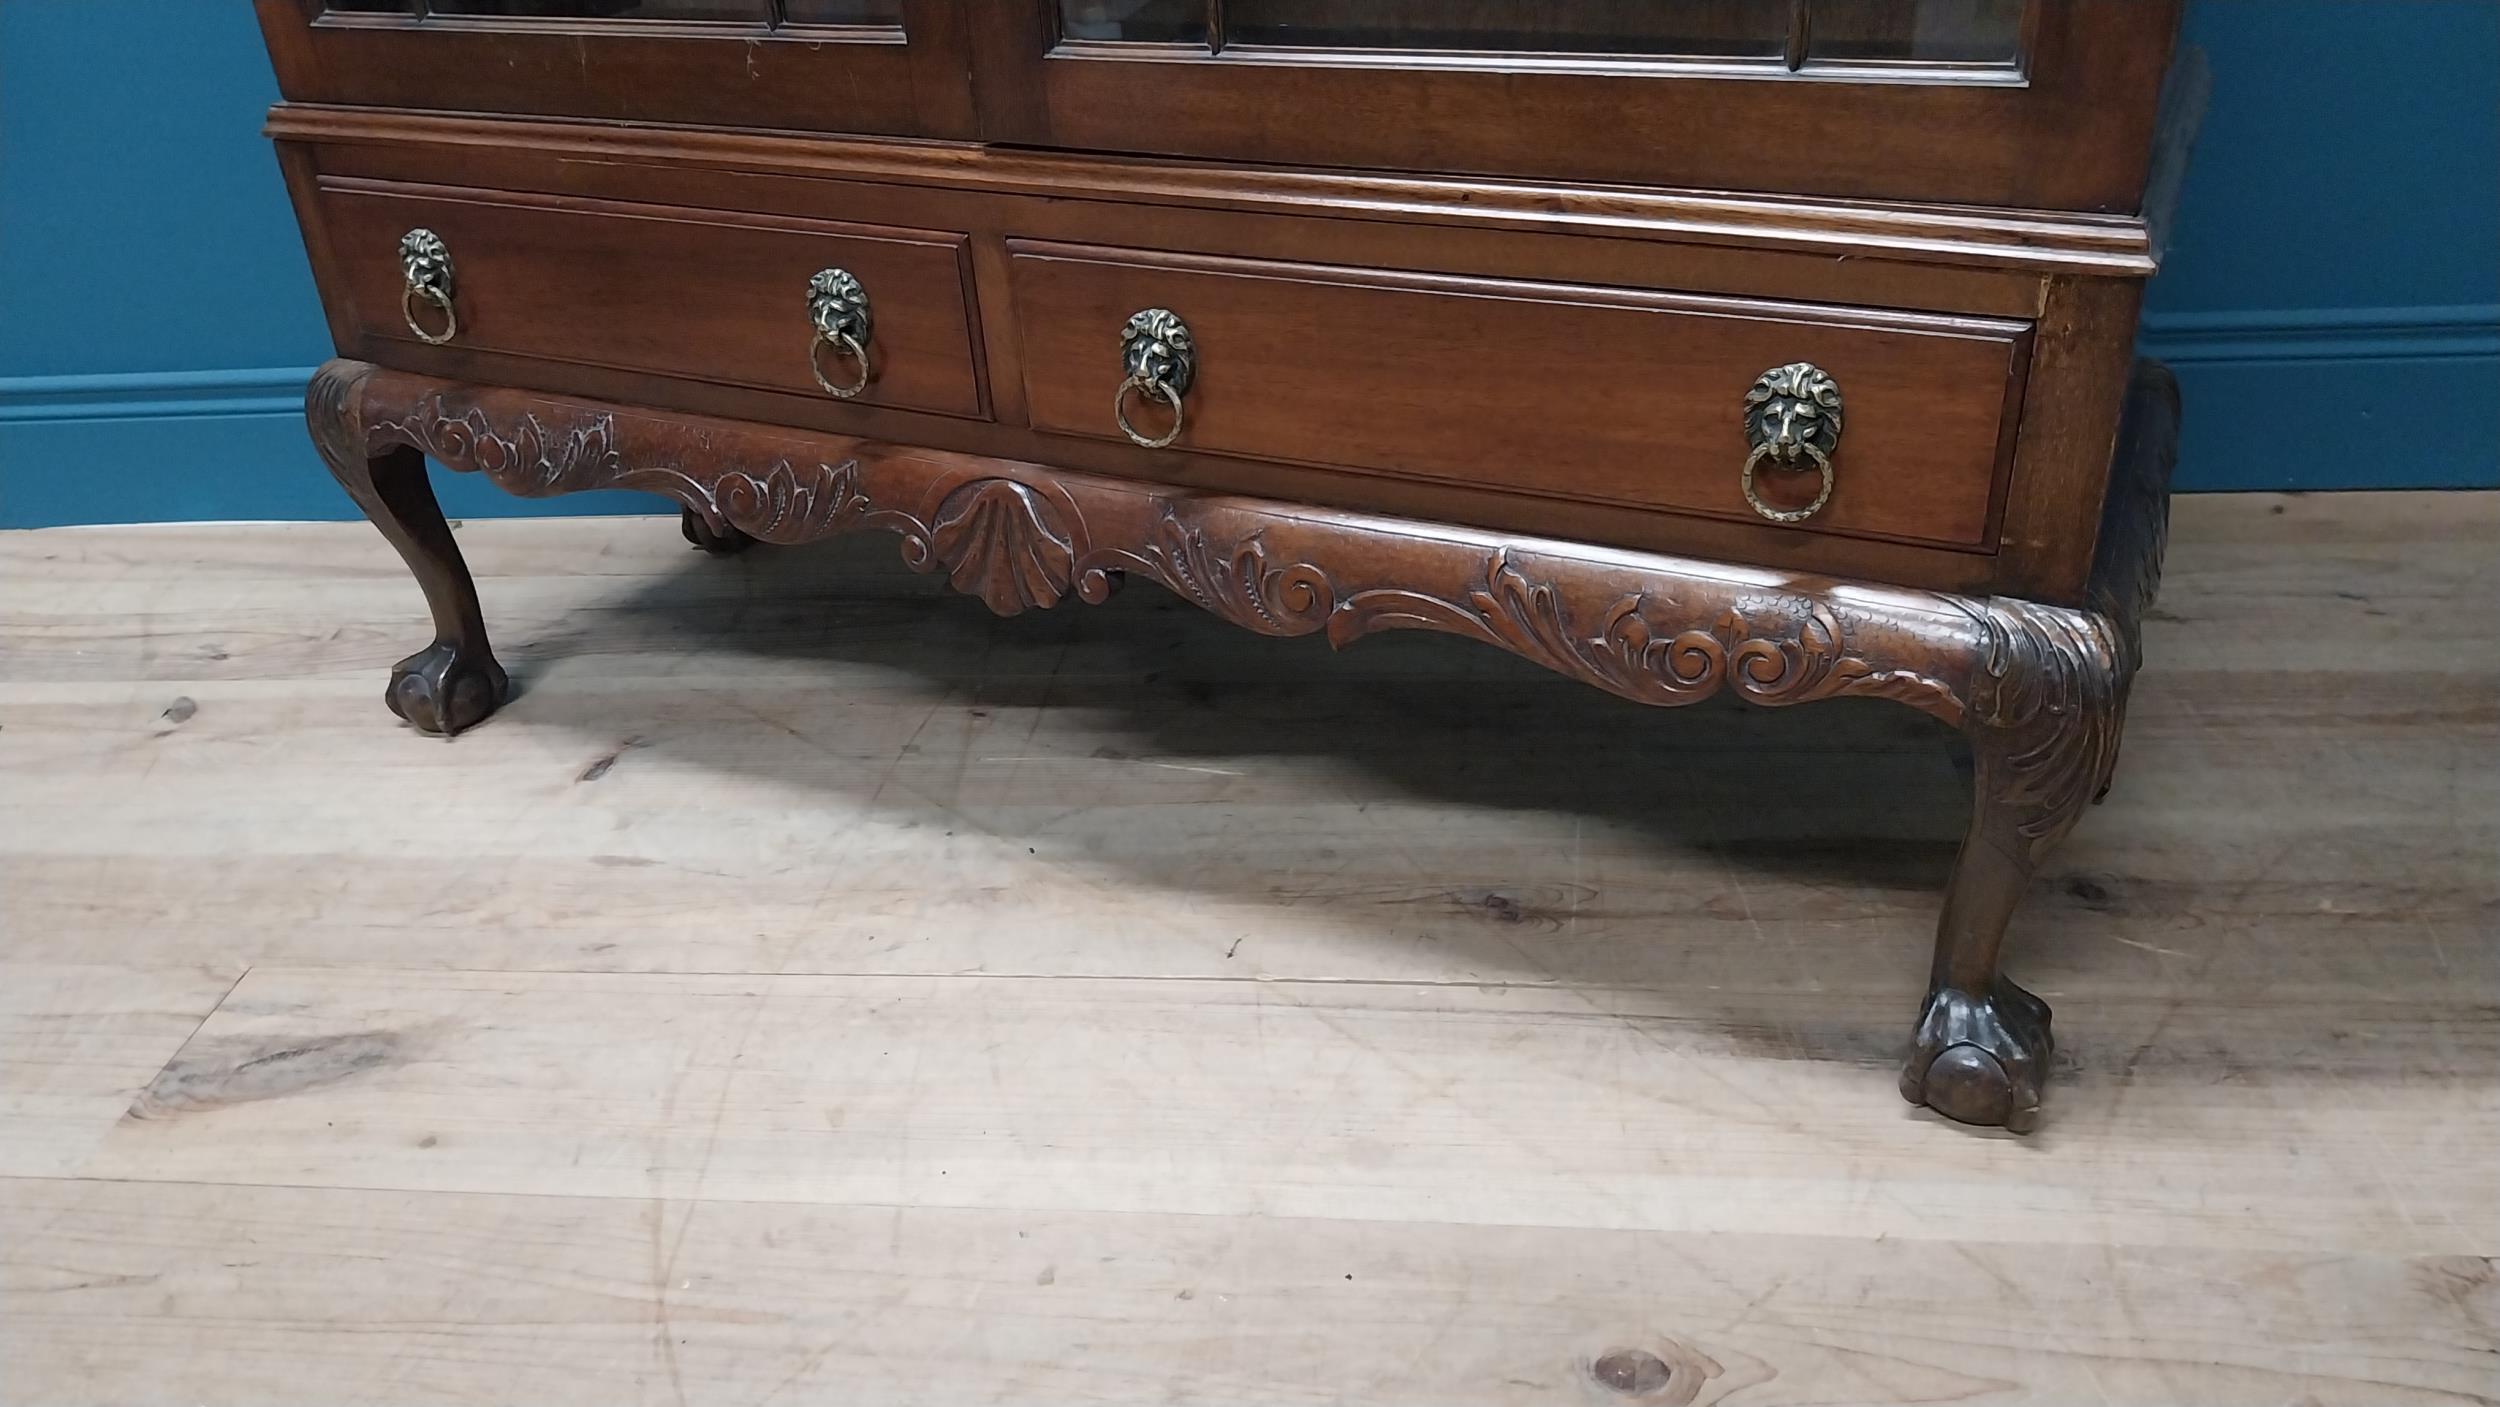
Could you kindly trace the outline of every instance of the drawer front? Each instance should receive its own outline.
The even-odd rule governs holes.
[[[1121,329],[1136,310],[1170,308],[1191,332],[1196,363],[1177,449],[1473,485],[1609,505],[1763,522],[1744,497],[1745,394],[1766,370],[1807,361],[1831,374],[1844,400],[1829,502],[1788,530],[1876,538],[1978,551],[1992,548],[2031,337],[2027,322],[1013,242],[1010,265],[1026,395],[1036,429],[1121,439],[1113,405],[1122,388]],[[1757,494],[1779,511],[1812,502],[1818,473],[1764,468]]]
[[[357,327],[368,336],[417,344],[402,307],[408,290],[399,245],[409,229],[432,229],[448,251],[458,329],[448,346],[830,398],[809,367],[813,350],[828,380],[842,386],[857,373],[855,363],[832,343],[818,349],[809,310],[810,279],[823,268],[848,270],[868,297],[873,377],[854,402],[978,418],[987,414],[976,354],[965,235],[789,218],[378,182],[324,181],[318,198],[335,270]],[[440,331],[439,311],[421,300],[416,308],[429,331]]]

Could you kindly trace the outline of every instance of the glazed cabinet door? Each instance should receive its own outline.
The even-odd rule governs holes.
[[[976,36],[983,128],[992,140],[1257,162],[2084,210],[2132,211],[2142,185],[2178,0],[1202,0],[991,0]]]
[[[283,95],[292,101],[932,137],[969,137],[974,131],[962,0],[255,0]]]

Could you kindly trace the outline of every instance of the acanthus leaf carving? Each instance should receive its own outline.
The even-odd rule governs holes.
[[[1495,547],[1480,533],[763,427],[647,414],[505,389],[455,386],[343,361],[317,372],[307,392],[307,416],[325,461],[416,572],[436,620],[437,641],[393,671],[391,707],[428,731],[458,732],[491,712],[506,682],[486,646],[475,592],[412,449],[527,496],[618,486],[668,493],[710,524],[790,543],[873,526],[899,533],[903,558],[1008,615],[1077,597],[1097,603],[1130,571],[1141,571],[1216,615],[1264,635],[1322,634],[1339,646],[1378,630],[1426,629],[1478,640],[1634,701],[1671,706],[1727,692],[1769,706],[1848,696],[1894,699],[1961,727],[1972,740],[1978,771],[1973,817],[1941,919],[1930,999],[1904,1069],[1903,1092],[1958,1119],[2026,1128],[2037,1118],[2038,1077],[2050,1053],[2047,1009],[1997,969],[2006,918],[2041,858],[2109,780],[2137,649],[2136,626],[2157,582],[2176,390],[2159,370],[2139,371],[2085,609],[1851,583],[1545,541]]]
[[[1124,571],[1139,569],[1186,599],[1246,629],[1278,637],[1324,632],[1338,646],[1379,630],[1426,629],[1476,639],[1639,703],[1677,706],[1729,690],[1756,704],[1784,705],[1840,696],[1888,697],[1958,724],[1967,702],[1953,684],[1912,669],[1880,667],[1853,648],[1844,614],[1811,593],[1757,593],[1732,599],[1724,587],[1673,581],[1702,598],[1688,603],[1654,587],[1624,593],[1589,621],[1575,618],[1566,578],[1539,578],[1506,546],[1490,553],[1476,583],[1455,599],[1400,586],[1343,591],[1321,562],[1276,559],[1265,524],[1211,538],[1210,523],[1161,495],[1136,545],[1092,549],[1078,503],[1065,491],[998,474],[929,487],[944,496],[925,515],[872,502],[859,460],[807,465],[783,456],[759,471],[742,468],[703,430],[679,448],[694,467],[623,454],[616,415],[584,406],[567,420],[542,417],[547,401],[497,420],[483,407],[434,389],[396,417],[374,415],[362,431],[369,442],[408,443],[455,469],[480,471],[516,495],[541,496],[603,486],[669,494],[710,519],[764,541],[799,542],[870,526],[897,532],[905,562],[918,571],[944,570],[950,583],[1004,616],[1055,605],[1073,593],[1090,603],[1106,599]],[[331,388],[345,405],[352,389]]]
[[[508,492],[525,497],[540,497],[616,485],[629,470],[613,445],[613,416],[601,412],[577,417],[562,426],[551,426],[534,413],[523,414],[507,434],[479,407],[457,410],[438,393],[403,417],[377,417],[368,424],[368,434],[410,444],[453,470],[480,472]]]
[[[361,507],[370,514],[376,506],[370,484],[359,470],[368,452],[362,421],[363,407],[362,388],[372,369],[359,363],[333,360],[318,368],[306,386],[306,420],[320,458]]]
[[[454,470],[480,472],[507,491],[523,497],[545,497],[600,487],[654,492],[679,500],[716,525],[729,526],[765,542],[801,542],[841,531],[873,510],[859,487],[856,461],[802,466],[784,457],[760,472],[712,464],[632,463],[618,448],[614,415],[587,413],[555,425],[530,411],[504,430],[480,407],[457,409],[439,392],[404,416],[374,419],[367,432],[371,438],[409,444]]]
[[[1137,552],[1116,555],[1142,569],[1168,589],[1227,621],[1260,634],[1283,637],[1306,635],[1321,630],[1336,608],[1336,593],[1324,570],[1306,561],[1271,567],[1264,529],[1252,530],[1227,550],[1210,545],[1204,528],[1184,522],[1166,503],[1159,512],[1147,543]]]
[[[2107,617],[2010,598],[1992,598],[1969,607],[1987,634],[1969,709],[1983,795],[2006,818],[2019,841],[2035,859],[2061,839],[2104,788],[2115,766],[2130,674],[2125,646]]]
[[[783,543],[803,542],[841,531],[845,515],[856,517],[870,510],[868,501],[857,485],[858,467],[855,461],[827,464],[820,462],[804,469],[786,459],[777,461],[760,476],[734,470],[721,473],[707,486],[698,478],[667,467],[629,473],[627,487],[638,473],[681,479],[693,493],[705,495],[713,512],[722,522],[758,540]]]
[[[1741,612],[1732,612],[1719,623],[1719,638],[1728,650],[1731,687],[1744,698],[1767,705],[1786,705],[1839,697],[1880,697],[1907,704],[1959,723],[1962,710],[1960,695],[1943,682],[1912,670],[1881,669],[1849,648],[1841,615],[1824,601],[1811,600],[1799,616],[1792,605],[1780,612],[1790,619],[1790,628],[1756,633]]]
[[[1745,610],[1730,605],[1707,626],[1663,627],[1654,618],[1673,615],[1674,602],[1645,592],[1626,594],[1601,614],[1595,633],[1583,635],[1570,620],[1563,593],[1552,583],[1531,579],[1504,547],[1489,558],[1482,581],[1457,602],[1402,588],[1357,592],[1342,603],[1327,624],[1332,643],[1343,644],[1375,630],[1409,628],[1440,630],[1499,646],[1560,673],[1638,702],[1669,706],[1697,702],[1726,688],[1755,703],[1776,706],[1842,696],[1885,697],[1958,723],[1962,700],[1950,683],[1912,671],[1881,669],[1848,649],[1841,617],[1823,602],[1794,597],[1755,603],[1755,614],[1772,622],[1758,627]]]

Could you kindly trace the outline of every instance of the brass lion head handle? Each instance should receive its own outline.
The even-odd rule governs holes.
[[[809,369],[822,389],[838,399],[852,399],[866,389],[874,374],[868,347],[872,332],[872,318],[868,296],[856,276],[838,267],[819,270],[810,278],[807,294],[808,314],[815,333],[808,350]],[[856,373],[847,383],[837,384],[827,375],[823,355],[828,348],[842,354],[856,366]]]
[[[1843,401],[1836,380],[1812,363],[1798,362],[1765,371],[1745,394],[1744,427],[1751,450],[1744,464],[1740,482],[1746,500],[1760,516],[1773,522],[1794,523],[1811,517],[1827,504],[1836,480],[1831,457],[1836,453],[1843,426]],[[1791,510],[1772,508],[1759,497],[1754,486],[1756,472],[1767,462],[1782,470],[1817,468],[1821,480],[1818,494],[1808,506]]]
[[[1184,424],[1183,398],[1195,379],[1194,342],[1187,326],[1168,308],[1147,308],[1132,315],[1122,331],[1121,352],[1124,377],[1115,396],[1115,420],[1132,441],[1148,449],[1168,446],[1179,438]],[[1172,419],[1169,429],[1159,436],[1143,434],[1131,421],[1128,410],[1131,391],[1151,400],[1160,400],[1170,408]]]
[[[458,318],[454,301],[453,265],[447,246],[436,232],[419,226],[404,233],[399,247],[404,283],[402,301],[403,317],[413,334],[425,342],[438,345],[451,342],[458,333]],[[419,314],[420,303],[430,304],[441,312],[441,331],[430,330]]]

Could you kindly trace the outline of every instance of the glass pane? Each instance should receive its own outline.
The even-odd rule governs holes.
[[[901,0],[786,0],[786,19],[792,24],[828,24],[898,27],[902,24]]]
[[[1205,0],[1059,0],[1062,36],[1069,39],[1144,42],[1206,43]]]
[[[1915,61],[1935,63],[2012,63],[2018,61],[2026,0],[1815,0],[1811,10],[1808,51],[1810,59]]]
[[[1226,0],[1227,43],[1315,47],[1476,50],[1665,56],[1759,58],[1782,54],[1790,9],[1785,0]]]
[[[726,20],[760,23],[768,19],[768,0],[428,0],[430,13],[444,15],[566,19],[611,19]]]

